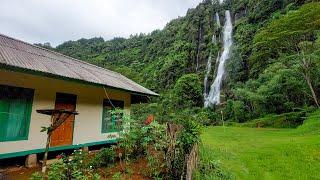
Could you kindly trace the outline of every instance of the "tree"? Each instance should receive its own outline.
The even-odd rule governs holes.
[[[304,41],[300,43],[299,42],[298,48],[299,46],[298,52],[301,56],[301,60],[299,65],[299,69],[307,83],[312,95],[312,97],[317,107],[320,108],[316,92],[314,88],[311,76],[312,71],[314,71],[315,64],[314,60],[315,58],[312,53],[315,49],[315,44],[312,42],[308,41]]]
[[[176,100],[176,104],[178,108],[182,108],[193,107],[198,106],[198,107],[202,106],[202,89],[201,82],[198,75],[196,74],[186,74],[179,78],[173,89],[174,96]]]

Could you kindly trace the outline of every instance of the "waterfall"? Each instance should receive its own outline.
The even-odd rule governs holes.
[[[208,105],[208,89],[209,91],[208,79],[210,75],[211,71],[212,63],[212,57],[210,52],[210,55],[208,59],[206,69],[206,73],[204,79],[204,94],[203,92],[204,100],[204,106],[207,107]],[[220,27],[221,26],[220,21],[219,15],[217,12],[215,15],[215,19],[218,27]],[[213,44],[217,44],[218,43],[218,39],[217,39],[215,34],[213,34],[212,38],[212,42]],[[217,59],[216,61],[220,60],[219,59],[219,51],[218,53]]]
[[[216,22],[219,28],[221,27],[220,18],[218,13],[216,11],[215,17],[216,15]]]
[[[227,59],[229,59],[230,51],[232,44],[232,25],[230,12],[228,9],[225,13],[225,17],[226,17],[223,34],[223,51],[220,58],[219,59],[218,63],[219,63],[216,77],[212,85],[211,86],[209,94],[205,100],[205,107],[207,107],[211,105],[216,105],[220,104],[220,98],[221,86],[222,82],[225,72],[225,64]],[[224,1],[220,1],[220,3],[222,2]]]
[[[207,62],[206,72],[204,80],[204,100],[206,103],[208,96],[208,92],[207,94],[208,90],[208,78],[210,74],[211,71],[212,59],[211,55],[210,55]]]
[[[218,13],[216,11],[215,16],[215,18],[218,29],[219,28],[221,27],[220,18]],[[218,39],[214,33],[212,37],[212,42],[213,44],[217,44],[219,40],[219,36],[218,35]]]
[[[212,56],[210,55],[208,59],[207,65],[206,72],[204,80],[204,106],[207,107],[209,106],[209,98],[208,89],[209,91],[208,87],[209,89],[208,82],[209,84],[208,79],[209,75],[210,76],[212,64]],[[218,55],[216,61],[216,62],[219,61],[219,53],[218,51]]]

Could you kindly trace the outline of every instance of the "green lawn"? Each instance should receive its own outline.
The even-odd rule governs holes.
[[[320,110],[309,118],[304,125],[296,129],[279,129],[232,127],[211,127],[204,129],[202,136],[203,145],[200,150],[200,156],[202,163],[202,173],[197,173],[197,179],[213,179],[215,177],[238,179],[320,179],[320,119],[318,115],[320,115]],[[210,163],[214,168],[214,173],[207,169]]]

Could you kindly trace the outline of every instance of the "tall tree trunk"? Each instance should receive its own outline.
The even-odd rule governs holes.
[[[315,103],[318,108],[320,107],[319,104],[318,99],[317,101],[317,96],[315,92],[312,84],[311,81],[310,77],[306,74],[304,74],[304,77],[307,82],[308,85],[312,94],[313,100],[314,98]]]
[[[317,96],[312,84],[311,79],[309,75],[309,69],[310,71],[309,65],[305,58],[302,58],[302,65],[304,70],[302,71],[304,72],[302,72],[305,79],[306,80],[310,90],[312,94],[312,96],[314,100],[317,107],[320,108],[319,103],[317,99]]]

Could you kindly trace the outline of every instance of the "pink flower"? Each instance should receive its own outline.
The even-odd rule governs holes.
[[[61,159],[62,157],[62,155],[58,155],[57,154],[56,159]]]

